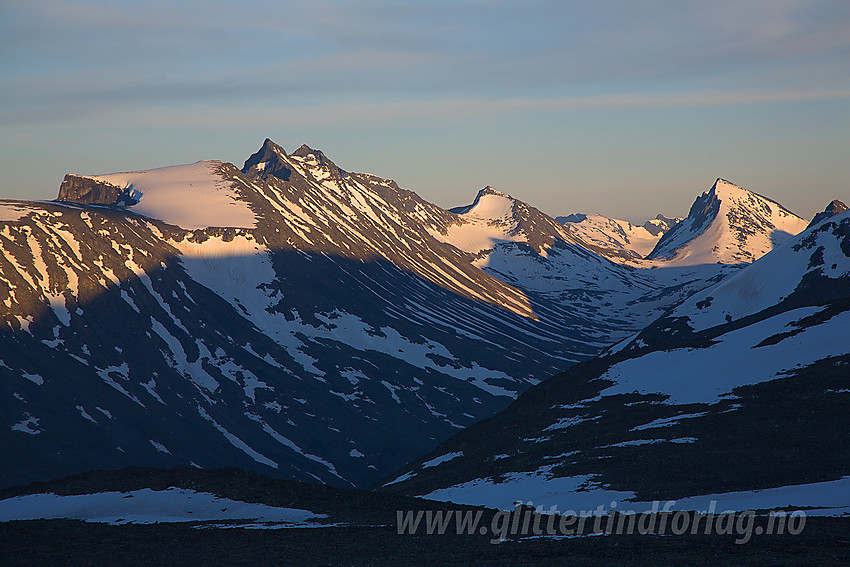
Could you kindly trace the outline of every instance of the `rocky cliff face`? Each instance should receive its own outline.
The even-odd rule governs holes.
[[[661,214],[658,214],[655,219],[648,220],[642,225],[651,235],[659,237],[672,228],[678,222],[683,219],[679,218],[667,217]]]
[[[126,189],[110,183],[88,177],[67,174],[61,183],[57,201],[82,204],[90,204],[111,206],[115,205],[122,206],[132,205],[135,201]]]

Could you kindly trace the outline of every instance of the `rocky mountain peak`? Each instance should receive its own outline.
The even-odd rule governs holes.
[[[752,262],[805,228],[805,221],[772,200],[750,191],[721,178],[717,178],[711,189],[701,194],[694,202],[687,217],[664,234],[647,258],[672,260],[689,265],[703,263],[719,263],[731,264]]]
[[[477,198],[487,195],[492,195],[509,199],[513,199],[511,196],[496,189],[489,185],[487,185],[477,193]]]
[[[320,150],[314,149],[303,143],[298,149],[294,151],[292,155],[295,156],[305,158],[311,156],[319,157],[327,159],[323,152]]]
[[[346,177],[349,173],[342,170],[320,150],[311,148],[304,144],[291,154],[291,158],[297,162],[303,167],[318,181],[323,181],[329,178],[335,178]]]
[[[848,210],[848,206],[838,199],[835,199],[822,211],[815,215],[809,225],[809,226],[813,226],[821,222],[826,219]]]
[[[731,193],[737,193],[741,191],[746,191],[746,190],[735,184],[718,176],[709,192],[713,193],[718,196]]]
[[[268,138],[266,138],[259,150],[247,159],[242,169],[242,173],[250,177],[265,174],[269,174],[283,180],[288,180],[291,174],[291,169],[286,162],[287,154],[283,148]]]

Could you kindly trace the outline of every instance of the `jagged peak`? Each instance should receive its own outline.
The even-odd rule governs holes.
[[[847,210],[848,210],[848,206],[844,203],[838,199],[834,199],[826,208],[824,212],[827,212],[833,215],[835,215]]]
[[[677,256],[679,261],[732,263],[751,262],[769,251],[791,236],[803,230],[806,222],[774,200],[741,187],[722,178],[717,178],[711,189],[701,194],[694,202],[687,217],[676,224],[663,235],[647,259],[672,259]]]
[[[258,151],[250,156],[245,162],[241,170],[243,174],[247,175],[260,176],[268,174],[283,180],[288,180],[291,174],[291,170],[287,167],[285,159],[287,155],[286,151],[280,146],[267,137]]]
[[[708,198],[709,202],[714,199],[721,201],[747,199],[751,197],[756,197],[760,199],[774,204],[784,209],[779,202],[754,192],[723,178],[718,177],[710,189],[702,193],[702,197]]]
[[[286,155],[286,153],[284,149],[269,138],[266,138],[263,143],[261,147],[262,150],[269,150],[281,153],[281,154]]]
[[[816,214],[808,226],[810,227],[820,223],[821,222],[836,215],[848,210],[847,205],[838,199],[831,201],[824,210]]]
[[[246,161],[242,169],[243,173],[258,163],[264,162],[275,159],[279,160],[287,155],[286,151],[280,146],[268,138],[266,138],[258,151],[251,155]]]
[[[332,161],[319,149],[314,149],[303,143],[300,147],[291,154],[292,158],[300,162],[308,169],[312,169],[317,167],[321,170],[325,170],[329,175],[340,174],[344,176],[348,173],[341,169]],[[324,175],[320,175],[322,178]]]
[[[741,200],[743,198],[756,198],[776,206],[782,211],[799,218],[799,217],[778,202],[761,194],[749,190],[743,187],[722,178],[717,178],[711,189],[702,195],[712,195],[720,200],[729,199]]]

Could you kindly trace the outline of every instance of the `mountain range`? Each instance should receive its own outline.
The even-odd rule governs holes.
[[[606,350],[601,356],[577,365],[529,390],[505,411],[466,430],[382,484],[382,490],[505,509],[517,501],[533,500],[535,504],[576,510],[577,502],[589,509],[615,501],[631,506],[654,501],[678,501],[679,509],[706,510],[713,500],[728,509],[806,507],[811,515],[850,511],[850,460],[845,449],[850,439],[850,420],[847,413],[850,376],[850,213],[833,204],[824,215],[818,215],[806,230],[715,285],[691,295],[634,336]]]
[[[625,262],[646,257],[654,248],[662,236],[666,232],[682,219],[681,217],[666,217],[660,214],[641,225],[634,225],[627,221],[614,219],[597,214],[574,213],[567,216],[556,217],[557,221],[563,224],[572,232],[580,237],[588,246],[592,250],[615,261]]]
[[[7,457],[0,467],[0,487],[94,470],[140,465],[163,467],[185,464],[206,468],[234,466],[272,477],[345,486],[385,485],[409,493],[430,493],[484,476],[448,470],[488,470],[496,442],[520,443],[503,434],[481,443],[475,454],[451,448],[497,422],[514,418],[556,389],[562,406],[583,405],[600,394],[597,385],[621,382],[587,373],[655,353],[684,352],[689,341],[720,341],[755,316],[787,300],[780,293],[816,276],[760,266],[780,253],[807,267],[821,248],[835,265],[824,277],[843,281],[843,225],[831,217],[797,237],[807,223],[772,201],[719,179],[680,222],[661,216],[641,227],[592,215],[557,219],[488,186],[469,205],[445,210],[381,177],[342,170],[320,151],[303,146],[290,154],[268,139],[241,167],[217,161],[106,175],[66,175],[55,202],[0,201],[0,295],[3,299],[0,347],[0,437]],[[815,298],[765,318],[772,325],[799,323],[791,341],[802,341],[831,326]],[[785,282],[774,295],[745,309],[731,290],[749,278]],[[539,442],[531,459],[497,459],[507,475],[539,470],[550,443]],[[522,425],[549,427],[571,416],[546,410]],[[625,435],[595,413],[575,410],[612,436]],[[601,416],[623,401],[620,392],[599,398]],[[651,419],[666,419],[668,404],[644,402]],[[680,403],[711,416],[712,397]],[[817,241],[810,255],[792,249],[807,237]],[[442,479],[423,474],[423,455],[446,463],[426,468]],[[571,476],[598,474],[593,468],[578,464]],[[663,393],[646,391],[633,401],[663,399]],[[575,448],[592,461],[597,446]],[[751,383],[742,378],[723,383],[729,389]]]

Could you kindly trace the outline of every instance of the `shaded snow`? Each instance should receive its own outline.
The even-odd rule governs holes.
[[[557,506],[560,511],[591,511],[602,505],[607,511],[615,502],[617,511],[642,513],[653,509],[653,502],[635,500],[632,492],[609,490],[594,484],[589,475],[553,478],[548,473],[549,466],[535,472],[513,473],[498,482],[490,478],[477,479],[420,496],[429,499],[509,510],[518,502],[539,507]],[[805,512],[809,515],[840,515],[850,510],[850,477],[831,481],[778,487],[767,489],[691,496],[671,502],[666,509],[670,511],[685,510],[704,511],[713,509],[718,512],[729,511],[814,508]],[[660,507],[668,503],[660,501]]]
[[[35,494],[0,500],[0,522],[19,520],[64,518],[111,524],[147,524],[159,522],[186,522],[220,520],[247,520],[301,525],[327,516],[300,509],[273,507],[262,504],[241,502],[219,497],[210,493],[174,488],[158,491],[147,488],[130,492],[108,492],[80,495]]]
[[[843,312],[821,324],[812,326],[775,344],[757,347],[765,338],[797,328],[789,325],[819,311],[823,307],[807,307],[789,311],[718,337],[717,342],[706,348],[683,348],[652,352],[640,357],[623,361],[612,366],[600,378],[604,380],[613,380],[616,384],[603,391],[604,395],[624,394],[634,392],[648,393],[659,392],[670,396],[668,403],[685,404],[702,402],[711,403],[738,386],[763,382],[784,376],[791,370],[831,356],[848,353],[846,329],[850,328],[850,312]]]
[[[436,466],[456,458],[463,456],[463,452],[452,452],[440,456],[430,460],[422,464],[422,468],[428,468]]]

